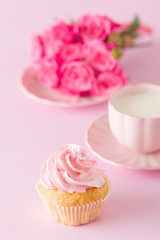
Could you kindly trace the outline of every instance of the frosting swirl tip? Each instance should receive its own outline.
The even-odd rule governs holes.
[[[62,191],[66,191],[71,193],[76,192],[85,192],[87,188],[95,187],[99,188],[103,185],[105,181],[103,175],[103,171],[98,169],[96,161],[88,157],[86,153],[81,146],[74,144],[68,144],[58,148],[57,151],[48,158],[43,165],[41,169],[40,177],[42,184],[48,188],[53,189],[57,188]]]

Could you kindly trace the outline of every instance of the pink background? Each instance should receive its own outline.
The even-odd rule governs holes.
[[[35,184],[39,177],[40,166],[48,156],[52,152],[60,145],[67,143],[76,143],[86,147],[84,140],[84,133],[92,122],[107,112],[107,103],[79,109],[66,109],[46,106],[32,101],[24,96],[19,90],[17,84],[23,70],[28,64],[29,58],[28,49],[30,36],[35,32],[40,31],[51,23],[54,16],[69,19],[73,17],[77,17],[86,12],[97,13],[108,13],[114,20],[125,22],[130,21],[135,14],[140,15],[143,23],[149,24],[155,28],[156,41],[153,46],[141,49],[134,49],[127,52],[121,62],[133,82],[160,82],[160,67],[159,60],[160,52],[159,29],[160,18],[159,11],[160,7],[159,0],[136,0],[132,1],[124,0],[78,0],[51,0],[27,0],[0,0],[0,7],[0,112],[0,154],[1,158],[0,177],[1,186],[0,223],[1,230],[0,238],[10,240],[47,239],[86,239],[135,240],[148,239],[160,240],[160,170],[154,171],[146,171],[130,170],[113,166],[98,160],[99,166],[104,168],[112,183],[112,193],[105,205],[101,216],[90,224],[78,227],[65,226],[55,222],[47,213],[35,190]]]

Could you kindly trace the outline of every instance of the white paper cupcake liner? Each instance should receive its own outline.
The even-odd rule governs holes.
[[[64,224],[71,225],[79,225],[88,223],[96,218],[100,215],[104,202],[108,197],[110,193],[111,187],[110,181],[109,181],[108,177],[105,176],[108,186],[108,192],[105,198],[97,201],[92,203],[79,206],[65,207],[57,204],[53,201],[48,200],[47,198],[43,196],[38,192],[40,196],[43,201],[46,208],[50,214],[55,220]]]

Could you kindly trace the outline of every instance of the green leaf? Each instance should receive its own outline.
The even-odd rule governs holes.
[[[139,18],[137,17],[135,17],[130,27],[130,31],[133,32],[135,32],[139,26],[140,24]]]
[[[120,33],[120,34],[123,38],[125,35],[129,35],[134,36],[136,32],[136,31],[138,28],[140,24],[139,18],[137,17],[135,17],[128,29],[125,30]]]
[[[113,42],[119,47],[123,47],[124,45],[124,41],[123,37],[119,34],[115,33],[113,33],[108,37],[107,42]]]
[[[122,53],[122,49],[120,48],[115,48],[111,50],[112,56],[117,59],[121,57]]]

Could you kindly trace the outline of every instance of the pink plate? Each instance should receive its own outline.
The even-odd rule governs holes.
[[[107,96],[99,97],[83,97],[79,98],[72,96],[62,94],[58,91],[57,90],[44,87],[37,79],[35,72],[30,68],[28,68],[24,73],[21,79],[20,83],[20,87],[24,94],[31,98],[32,99],[40,102],[46,104],[64,107],[79,107],[92,105],[100,103],[105,101],[109,98]]]
[[[160,151],[150,154],[138,154],[131,151],[120,144],[117,141],[114,136],[113,136],[109,127],[108,120],[108,116],[103,116],[98,120],[91,125],[86,134],[86,142],[90,150],[97,156],[103,160],[107,162],[115,165],[132,169],[145,169],[147,170],[160,169]]]

